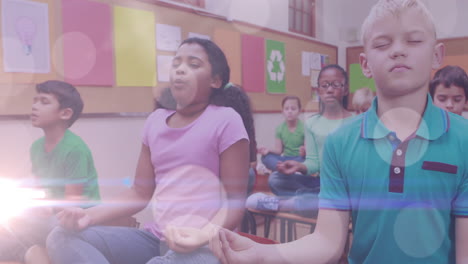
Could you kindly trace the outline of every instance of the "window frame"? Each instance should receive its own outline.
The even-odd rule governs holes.
[[[205,0],[172,0],[170,1],[176,2],[193,6],[201,8],[205,8]]]
[[[288,5],[288,15],[289,31],[292,32],[312,37],[316,37],[316,27],[315,29],[316,21],[316,0],[289,0]],[[308,21],[309,27],[309,32],[305,32],[304,27],[304,15],[309,15],[310,17]],[[309,2],[310,10],[305,10],[305,6],[304,2]],[[298,21],[297,13],[301,15],[299,25],[297,25]],[[300,6],[297,5],[299,2]],[[300,28],[300,30],[297,29]],[[292,13],[292,18],[291,16]]]

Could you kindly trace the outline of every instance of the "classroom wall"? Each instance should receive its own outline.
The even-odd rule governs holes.
[[[360,0],[357,6],[356,1],[342,0],[326,0],[324,3],[323,27],[324,33],[320,40],[338,46],[339,50],[338,60],[340,65],[345,66],[346,62],[346,47],[362,45],[360,39],[360,27],[372,6],[376,3],[376,0]],[[464,0],[422,0],[426,5],[433,16],[438,36],[438,38],[443,38],[464,37],[468,36],[468,16],[465,15],[468,10],[468,1]]]
[[[360,36],[360,27],[372,6],[376,3],[376,0],[360,0],[357,6],[356,1],[342,0],[327,0],[325,1],[318,1],[323,4],[322,13],[323,13],[321,21],[322,25],[318,25],[318,29],[323,33],[318,35],[319,40],[328,43],[339,46],[339,52],[338,61],[343,67],[346,63],[346,55],[345,51],[346,47],[361,45]],[[448,0],[444,1],[436,0],[423,0],[434,17],[436,27],[439,38],[451,38],[455,37],[468,36],[468,18],[465,14],[468,9],[468,1],[464,0]]]
[[[316,0],[316,13],[317,17],[316,34],[316,38],[311,38],[327,43],[338,46],[338,63],[345,68],[346,62],[346,47],[361,45],[360,38],[360,28],[371,7],[376,3],[376,0],[359,0],[359,2],[346,0]],[[248,0],[205,0],[206,10],[215,14],[261,26],[283,32],[289,32],[288,27],[288,1],[284,0],[258,0],[254,1]],[[468,36],[468,18],[465,14],[468,9],[468,1],[464,0],[423,0],[426,4],[433,15],[438,33],[439,38],[446,38],[464,36]]]
[[[128,183],[132,182],[141,144],[140,139],[141,130],[145,119],[144,117],[109,117],[94,118],[85,117],[78,120],[71,129],[83,138],[90,148],[93,154],[101,188],[101,192],[104,199],[108,199],[119,193],[122,188],[126,188]],[[29,120],[25,119],[12,120],[0,119],[0,177],[19,179],[30,176],[29,149],[33,141],[42,136],[42,131],[31,126]],[[256,10],[260,8],[252,3],[256,1],[233,1],[219,0],[214,1],[206,0],[207,8],[217,8],[238,20],[265,26],[270,23],[275,31],[282,25],[283,31],[287,32],[287,16],[279,14],[287,10],[287,1],[279,0],[272,0],[264,1],[265,5],[272,8],[266,8],[263,17],[257,12],[245,12],[241,10]],[[272,113],[270,114],[255,114],[255,123],[259,145],[273,147],[274,143],[274,129],[283,119],[280,113]],[[141,223],[148,221],[151,217],[151,210],[148,209],[136,216]],[[254,22],[256,18],[263,18],[258,21]],[[8,100],[7,96],[0,99]],[[282,108],[278,104],[278,111]]]
[[[129,118],[82,118],[72,127],[88,144],[92,151],[102,186],[102,193],[104,198],[111,197],[125,187],[125,183],[133,179],[140,146],[140,134],[144,121],[144,117],[133,117]],[[353,30],[359,27],[372,4],[376,0],[360,0],[358,7],[354,1],[344,0],[317,0],[317,15],[323,19],[318,22],[317,34],[322,41],[339,46],[339,64],[345,65],[344,53],[346,47],[359,45],[358,41],[349,41],[352,35],[347,29]],[[40,130],[30,126],[29,120],[0,120],[0,176],[21,177],[28,175],[30,170],[29,155],[28,151],[32,142],[42,134]],[[468,10],[468,0],[451,0],[447,1],[429,0],[431,10],[435,10],[434,16],[440,32],[439,37],[445,37],[468,36],[468,16],[463,16],[463,11]],[[254,114],[258,146],[274,147],[274,129],[283,119],[280,113],[265,114]],[[269,6],[270,13],[271,28],[281,31],[287,31],[287,14],[284,0],[268,0],[268,3],[276,3]],[[226,14],[227,10],[238,10],[228,6],[229,0],[206,0],[207,9],[218,10],[219,14]],[[239,8],[239,11],[231,11],[237,16],[236,12],[241,13],[237,18],[257,25],[262,22],[256,21],[256,12],[243,14]],[[145,223],[151,216],[150,210],[146,210],[138,215],[138,220]],[[246,4],[243,8],[248,9],[252,7],[252,0],[235,0],[231,2]],[[452,12],[450,16],[442,16],[441,11],[446,7]],[[468,112],[463,115],[468,118]]]

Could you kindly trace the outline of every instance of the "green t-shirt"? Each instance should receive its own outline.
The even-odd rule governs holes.
[[[305,123],[305,135],[306,157],[304,164],[307,166],[308,175],[318,173],[320,170],[320,163],[322,159],[322,152],[325,141],[328,135],[333,131],[349,120],[355,116],[353,115],[343,119],[328,119],[319,114],[317,114],[308,118]]]
[[[304,126],[302,121],[298,119],[295,131],[291,132],[288,128],[286,122],[284,122],[276,128],[276,137],[282,141],[283,147],[283,156],[300,156],[299,150],[300,146],[304,145]]]
[[[30,151],[30,156],[32,164],[32,172],[36,177],[39,187],[46,188],[48,199],[61,199],[65,198],[65,186],[69,184],[83,184],[83,196],[87,197],[90,201],[96,201],[100,200],[100,196],[97,178],[97,174],[91,153],[88,147],[80,137],[68,130],[67,129],[62,139],[49,154],[45,150],[45,138],[43,137],[35,141],[32,145]]]

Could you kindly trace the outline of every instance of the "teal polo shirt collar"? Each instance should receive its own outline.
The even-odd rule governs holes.
[[[431,96],[428,93],[427,98],[427,102],[422,121],[416,132],[416,136],[430,140],[434,140],[438,138],[448,131],[450,127],[450,120],[447,112],[433,105]],[[386,128],[377,115],[378,102],[376,97],[373,101],[370,109],[363,114],[361,126],[361,137],[368,139],[377,139],[386,137],[392,132]]]

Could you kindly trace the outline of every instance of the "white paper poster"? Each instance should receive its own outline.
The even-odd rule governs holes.
[[[3,52],[4,72],[11,72],[46,73],[50,72],[50,53],[48,4],[22,0],[2,0],[2,30]]]
[[[310,52],[310,69],[315,70],[320,70],[322,68],[321,55],[322,54],[312,52],[311,54]]]
[[[167,51],[176,51],[181,42],[181,28],[176,26],[173,26],[165,24],[156,24],[156,39],[157,49]]]
[[[318,70],[310,70],[310,83],[311,87],[318,87],[318,79],[320,71]]]
[[[157,69],[158,81],[161,82],[169,82],[169,75],[170,69],[172,64],[173,56],[170,56],[160,55],[158,56],[157,57]]]
[[[304,52],[304,50],[301,54],[301,59],[302,57],[301,63],[302,61],[302,75],[305,76],[309,76],[310,74],[310,52]]]

